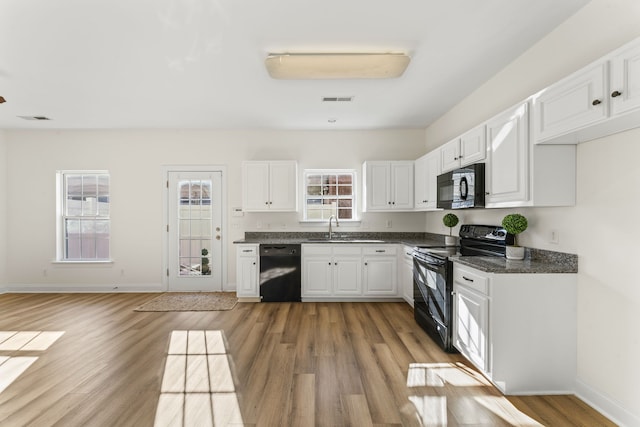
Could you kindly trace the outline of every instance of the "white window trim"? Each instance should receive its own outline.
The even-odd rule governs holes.
[[[341,223],[356,225],[362,221],[359,216],[357,192],[358,186],[358,173],[356,169],[322,168],[317,168],[315,169],[305,169],[302,174],[301,197],[302,205],[300,223],[312,225],[313,224],[327,224],[330,219],[307,219],[306,187],[307,177],[308,175],[317,174],[352,174],[353,179],[352,182],[353,218],[349,219],[339,219],[340,224]]]
[[[64,196],[65,192],[64,185],[64,175],[79,174],[104,174],[109,175],[109,199],[111,203],[111,173],[107,170],[56,170],[56,257],[51,264],[109,264],[114,262],[112,254],[111,241],[109,244],[109,259],[84,260],[72,259],[68,260],[64,258],[64,217],[63,213],[64,205]],[[108,219],[111,220],[110,214]]]

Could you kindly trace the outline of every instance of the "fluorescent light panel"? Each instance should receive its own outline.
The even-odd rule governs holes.
[[[401,53],[303,53],[299,54],[269,54],[265,61],[266,67],[271,77],[277,79],[363,79],[396,78],[403,74],[410,61],[409,56]]]

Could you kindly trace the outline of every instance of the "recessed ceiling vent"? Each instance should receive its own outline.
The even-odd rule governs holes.
[[[354,97],[353,96],[349,96],[347,97],[324,97],[322,98],[322,102],[352,102]]]
[[[45,116],[17,116],[25,120],[40,121],[44,121],[51,120],[51,119]]]

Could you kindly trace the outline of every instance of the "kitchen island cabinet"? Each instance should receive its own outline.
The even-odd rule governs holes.
[[[573,393],[576,368],[577,313],[576,274],[504,274],[488,273],[454,262],[453,277],[454,283],[453,338],[455,347],[469,360],[502,392],[509,395],[526,394],[546,394]]]

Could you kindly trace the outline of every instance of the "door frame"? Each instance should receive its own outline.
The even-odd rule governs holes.
[[[169,214],[169,194],[168,181],[170,172],[221,172],[221,183],[222,191],[220,200],[222,204],[221,209],[221,257],[222,291],[230,291],[228,284],[228,260],[227,221],[227,166],[223,165],[162,165],[161,170],[162,200],[162,225],[161,229],[162,239],[162,267],[161,274],[162,288],[165,292],[169,290],[169,279],[168,275],[169,263],[169,234],[168,230]]]

